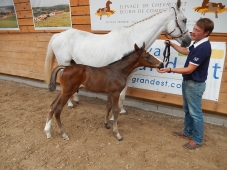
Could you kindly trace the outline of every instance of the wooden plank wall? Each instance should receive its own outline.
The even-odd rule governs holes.
[[[45,56],[46,52],[46,48],[49,40],[52,35],[57,32],[61,32],[61,30],[34,30],[33,20],[30,2],[29,0],[14,0],[20,30],[0,31],[0,73],[18,76],[40,80],[43,80],[44,75],[43,74]],[[127,92],[127,96],[130,97],[140,98],[142,100],[148,100],[164,104],[182,107],[182,97],[178,95],[168,94],[159,92],[143,90],[134,88],[129,88]],[[90,17],[89,4],[89,0],[71,0],[70,3],[71,3],[72,23],[74,28],[86,31],[91,32]],[[223,74],[220,93],[218,102],[211,101],[207,100],[203,100],[203,110],[209,112],[213,114],[219,114],[227,116],[227,55],[225,61],[225,66]],[[213,33],[210,37],[211,41],[216,41],[227,42],[227,34],[223,34]],[[165,39],[164,35],[160,35],[158,39]],[[98,32],[101,33],[107,33],[105,32]],[[56,61],[54,65],[57,65]]]

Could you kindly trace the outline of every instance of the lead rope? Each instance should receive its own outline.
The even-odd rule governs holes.
[[[169,40],[165,40],[168,41],[168,43],[166,43],[166,46],[163,52],[163,56],[165,57],[163,58],[163,63],[166,62],[165,67],[167,67],[169,62],[169,57],[170,57],[170,41]],[[166,54],[166,53],[168,53]],[[167,51],[167,52],[166,52]]]

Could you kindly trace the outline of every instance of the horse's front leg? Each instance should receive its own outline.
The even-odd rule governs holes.
[[[119,94],[117,93],[113,95],[112,98],[112,103],[113,101],[112,106],[113,104],[112,111],[113,116],[114,114],[113,128],[113,132],[115,133],[118,140],[118,141],[122,141],[123,139],[120,134],[118,130],[118,128],[117,121],[120,110],[118,104],[118,102]]]
[[[120,109],[120,114],[122,114],[126,113],[126,111],[123,107],[123,103],[125,99],[125,97],[129,83],[130,82],[132,78],[132,74],[138,70],[138,68],[134,69],[132,73],[128,76],[125,87],[124,88],[121,92],[119,98],[118,104]]]
[[[106,114],[104,123],[106,128],[109,129],[110,127],[108,124],[108,122],[109,114],[112,108],[112,103],[111,99],[110,94],[108,94],[107,99],[106,110]]]
[[[125,87],[123,90],[120,94],[118,102],[119,107],[120,111],[120,114],[122,114],[126,113],[126,111],[123,106],[123,105],[125,98],[126,93],[128,85],[127,83]]]
[[[127,83],[124,89],[123,89],[119,96],[118,105],[118,106],[120,110],[120,114],[122,114],[126,113],[126,111],[123,107],[123,103],[125,98],[125,96],[127,89]],[[113,121],[114,120],[114,116],[112,113],[112,118],[111,116],[110,121]]]

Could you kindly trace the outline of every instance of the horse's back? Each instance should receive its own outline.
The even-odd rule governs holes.
[[[70,61],[73,59],[77,64],[82,64],[99,67],[104,66],[108,64],[121,58],[124,53],[128,52],[127,49],[131,50],[132,46],[130,46],[126,43],[122,43],[121,39],[123,38],[119,36],[119,31],[114,31],[107,34],[101,35],[75,29],[70,29],[63,32],[59,33],[55,39],[54,39],[52,44],[52,48],[57,59],[59,65],[70,65]]]
[[[78,43],[81,41],[82,37],[86,37],[88,34],[92,34],[91,33],[74,29],[70,29],[54,35],[53,34],[54,39],[51,45],[57,60],[59,65],[70,65],[70,61],[72,60],[73,51],[73,47],[81,45]]]

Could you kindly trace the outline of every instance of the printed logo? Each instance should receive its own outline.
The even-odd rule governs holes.
[[[200,59],[196,57],[195,56],[193,60],[196,61],[198,61]]]
[[[106,7],[102,8],[99,8],[96,12],[95,14],[99,16],[100,16],[100,21],[102,18],[102,16],[108,16],[109,18],[109,16],[114,14],[115,12],[115,10],[111,10],[110,8],[110,4],[111,4],[113,3],[109,0],[106,2]]]
[[[194,10],[202,14],[203,15],[205,15],[207,13],[213,13],[215,14],[215,18],[218,18],[218,13],[226,12],[227,10],[227,8],[225,8],[225,5],[221,3],[208,2],[210,1],[208,0],[203,0],[202,5],[203,6],[195,7]]]

